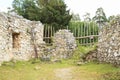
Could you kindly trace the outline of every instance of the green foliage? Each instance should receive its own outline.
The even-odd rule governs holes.
[[[101,7],[97,9],[96,14],[93,18],[93,20],[97,22],[97,23],[101,23],[102,25],[103,22],[107,22],[107,19],[104,11],[102,7]]]
[[[76,14],[72,13],[72,16],[71,21],[81,21],[79,14]]]
[[[96,48],[95,44],[94,46],[80,46],[78,42],[78,46],[74,52],[72,59],[77,60],[83,59],[81,58],[90,51],[97,49]]]
[[[64,5],[64,2],[60,0],[53,0],[55,1],[50,0],[50,1],[47,5],[46,4],[40,12],[41,16],[40,15],[40,20],[42,23],[46,23],[51,25],[56,28],[54,29],[57,30],[61,28],[62,29],[66,26],[67,26],[69,22],[72,17],[73,16],[69,15],[69,10],[66,10],[67,7],[65,3]]]
[[[27,61],[33,64],[37,63],[41,63],[41,60],[36,58],[32,58],[34,59],[29,59],[31,60]]]
[[[91,13],[87,13],[82,17],[84,17],[84,21],[89,22],[91,21],[90,14]]]
[[[11,61],[9,62],[3,62],[2,64],[3,66],[7,66],[14,67],[15,65],[15,63]]]
[[[30,20],[39,20],[40,12],[39,13],[40,10],[38,6],[37,7],[37,2],[34,0],[14,0],[12,6],[13,4],[14,11],[17,12],[17,13],[25,18],[29,19]]]
[[[20,15],[21,15],[25,18],[32,20],[35,20],[40,21],[44,24],[48,24],[54,26],[55,28],[56,29],[61,28],[61,29],[68,25],[68,24],[72,17],[73,16],[69,14],[69,10],[66,9],[67,7],[63,0],[14,0],[13,3],[13,7],[15,12],[16,12]]]

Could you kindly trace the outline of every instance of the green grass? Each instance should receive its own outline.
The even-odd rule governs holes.
[[[79,67],[75,68],[74,73],[75,75],[74,76],[78,77],[76,78],[81,78],[81,80],[105,80],[101,77],[105,74],[108,73],[114,73],[120,71],[120,68],[117,68],[112,65],[108,64],[99,64],[95,62],[90,62],[92,63],[88,63]]]
[[[98,64],[94,62],[88,63],[81,66],[73,65],[75,64],[70,64],[69,60],[63,60],[62,63],[56,63],[42,62],[38,62],[34,64],[33,65],[31,61],[25,62],[20,62],[20,61],[15,63],[9,62],[11,63],[4,63],[4,65],[0,67],[0,80],[58,80],[56,79],[55,79],[55,75],[54,71],[57,69],[67,68],[71,68],[73,69],[72,71],[74,79],[72,80],[79,80],[80,77],[81,79],[82,80],[87,80],[98,79],[96,78],[101,76],[99,75],[110,72],[115,72],[120,71],[120,68],[113,67],[112,65],[108,64]],[[97,77],[92,77],[95,76]],[[61,72],[60,74],[62,74]]]
[[[44,62],[40,62],[33,64],[32,65],[32,61],[28,62],[30,61],[26,62],[21,62],[19,61],[15,63],[11,62],[7,62],[3,64],[4,65],[0,67],[0,80],[44,80],[41,78],[44,78],[48,80],[53,80],[54,76],[54,69],[61,68],[66,68],[72,66],[66,63],[54,63]]]
[[[101,75],[108,73],[114,73],[120,71],[120,68],[117,68],[112,65],[108,64],[104,63],[106,64],[99,64],[96,62],[92,62],[85,64],[84,64],[80,66],[76,65],[76,60],[79,60],[80,58],[79,54],[80,56],[82,53],[82,55],[87,53],[87,52],[95,49],[94,45],[93,47],[87,47],[79,46],[74,53],[74,56],[70,59],[65,59],[60,62],[56,63],[50,62],[42,62],[39,60],[22,61],[13,62],[15,61],[8,62],[4,62],[2,66],[0,66],[0,80],[61,80],[55,76],[55,71],[59,69],[69,69],[67,68],[71,69],[72,77],[73,78],[68,80],[102,80],[101,77]],[[61,74],[63,73],[58,73]]]
[[[100,64],[96,62],[91,62],[86,64],[85,64],[79,67],[78,69],[87,70],[85,71],[92,72],[96,72],[102,74],[109,72],[113,72],[120,71],[120,68],[117,68],[110,64],[105,63],[101,64]]]
[[[85,46],[87,47],[83,46],[78,45],[78,46],[74,52],[72,59],[77,60],[84,56],[86,54],[90,51],[97,49],[96,48],[95,44],[94,46]]]

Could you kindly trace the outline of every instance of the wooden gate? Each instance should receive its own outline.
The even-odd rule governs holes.
[[[49,25],[45,24],[44,29],[44,39],[43,40],[47,43],[45,44],[51,45],[52,43],[52,38],[55,32],[55,31],[54,27]]]
[[[72,33],[74,33],[74,35],[76,38],[77,42],[81,45],[92,45],[98,42],[98,34],[99,30],[98,25],[94,22],[71,22],[68,29],[71,30]]]
[[[73,33],[73,34],[75,37],[77,41],[77,43],[79,43],[81,45],[85,45],[85,46],[89,45],[93,45],[97,43],[98,41],[98,35],[99,29],[96,23],[94,22],[71,22],[68,27],[65,28],[69,30]],[[45,25],[44,30],[44,41],[48,44],[52,44],[52,38],[54,34],[56,31],[53,26],[51,26]]]

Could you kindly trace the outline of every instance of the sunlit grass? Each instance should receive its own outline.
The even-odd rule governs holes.
[[[72,74],[73,72],[73,80],[79,80],[79,78],[81,78],[80,80],[82,79],[83,80],[90,80],[94,79],[98,77],[100,77],[100,75],[108,72],[113,72],[120,71],[120,68],[116,68],[109,64],[98,64],[94,62],[88,63],[81,66],[79,66],[72,64],[69,63],[69,60],[64,60],[60,63],[56,63],[44,62],[39,62],[34,64],[33,65],[31,61],[29,62],[20,62],[12,63],[10,62],[9,64],[7,63],[0,67],[0,80],[58,80],[56,79],[55,79],[55,75],[54,70],[58,69],[67,68],[71,68],[73,69]],[[95,76],[97,77],[92,77]]]
[[[117,68],[112,65],[108,64],[104,63],[106,64],[100,64],[97,62],[92,62],[81,65],[80,66],[76,65],[76,61],[80,59],[80,55],[83,54],[81,55],[85,54],[90,51],[95,49],[95,47],[89,46],[87,47],[79,46],[74,53],[73,57],[69,59],[60,60],[62,61],[57,63],[49,62],[41,62],[38,58],[37,60],[23,61],[18,61],[16,62],[12,61],[3,63],[2,67],[1,65],[0,68],[0,80],[61,80],[55,76],[55,71],[59,69],[68,69],[68,68],[72,70],[72,79],[69,80],[103,80],[101,79],[101,75],[102,75],[106,73],[116,72],[120,71],[120,68]],[[61,74],[63,73],[58,73]]]

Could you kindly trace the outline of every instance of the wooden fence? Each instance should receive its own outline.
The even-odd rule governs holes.
[[[98,35],[99,29],[96,23],[94,22],[71,22],[69,26],[65,28],[71,31],[74,35],[77,41],[80,45],[92,45],[98,42]],[[52,38],[55,32],[56,32],[53,26],[51,26],[45,25],[44,30],[44,41],[49,44],[52,44]]]

